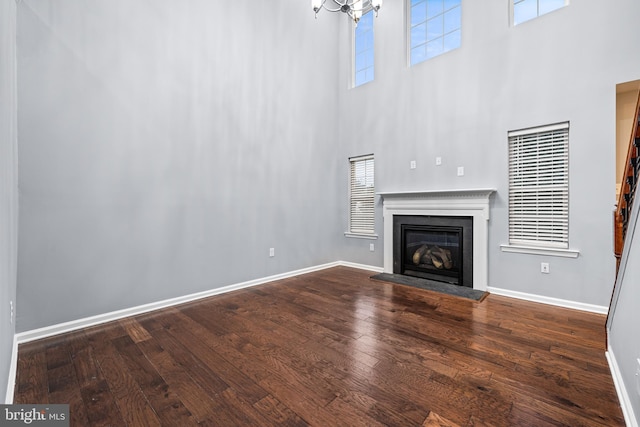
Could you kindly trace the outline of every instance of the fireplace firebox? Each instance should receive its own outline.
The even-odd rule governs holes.
[[[473,217],[449,216],[429,216],[393,215],[393,273],[433,280],[473,288]]]

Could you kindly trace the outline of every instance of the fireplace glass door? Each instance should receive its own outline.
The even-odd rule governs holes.
[[[393,273],[469,287],[473,288],[473,218],[457,216],[393,215]]]
[[[401,228],[402,232],[403,262],[403,274],[418,277],[437,280],[459,285],[462,271],[462,241],[461,237],[462,227],[417,226],[413,225],[403,225]]]

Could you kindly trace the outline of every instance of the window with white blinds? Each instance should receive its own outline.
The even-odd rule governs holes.
[[[568,248],[569,215],[568,148],[569,122],[509,132],[508,136],[509,144],[509,242],[513,245],[522,245],[552,248]]]
[[[373,235],[375,231],[374,223],[375,211],[374,162],[373,154],[372,155],[350,158],[350,197],[349,220],[349,232],[355,234],[369,234]]]

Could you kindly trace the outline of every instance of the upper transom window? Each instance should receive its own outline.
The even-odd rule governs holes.
[[[354,36],[355,40],[354,47],[354,86],[358,86],[371,81],[374,79],[374,45],[373,22],[374,12],[370,11],[361,17],[354,31]]]
[[[568,0],[513,0],[513,24],[517,25],[532,19],[563,7],[568,3]]]
[[[413,65],[461,46],[461,0],[410,0],[409,22],[410,64]]]

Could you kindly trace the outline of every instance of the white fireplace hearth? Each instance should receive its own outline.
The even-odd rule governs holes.
[[[490,218],[490,197],[497,190],[485,188],[481,189],[422,191],[379,192],[383,202],[384,236],[384,272],[393,274],[393,220],[395,215],[436,216],[461,216],[473,218],[473,288],[482,291],[486,291],[488,286],[488,222]]]

